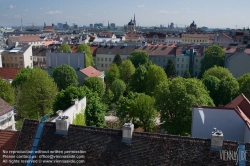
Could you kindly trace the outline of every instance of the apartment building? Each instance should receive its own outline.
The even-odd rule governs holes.
[[[2,59],[2,67],[5,68],[26,68],[28,67],[33,68],[32,51],[32,46],[27,44],[18,44],[20,45],[16,45],[14,48],[7,50],[6,50],[1,53]]]
[[[182,34],[181,41],[184,44],[191,44],[189,43],[196,44],[213,44],[214,42],[214,40],[215,34],[201,33],[191,33],[185,34],[186,33]]]
[[[96,59],[95,63],[98,70],[101,71],[106,71],[110,67],[113,62],[115,55],[119,54],[121,57],[123,61],[127,59],[131,52],[135,51],[138,47],[136,46],[129,46],[126,44],[121,45],[111,44],[112,45],[109,44],[105,45],[101,45],[97,48],[96,55]]]
[[[15,126],[14,113],[14,108],[11,106],[5,101],[0,97],[0,129],[6,130],[4,129],[11,130],[15,130]]]

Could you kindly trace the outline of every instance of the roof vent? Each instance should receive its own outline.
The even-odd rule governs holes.
[[[68,116],[63,116],[63,114],[62,110],[61,110],[57,111],[57,112],[59,116],[56,120],[56,134],[66,134],[68,133],[68,129],[70,122],[70,120]]]
[[[212,132],[211,145],[211,150],[213,150],[217,151],[222,150],[223,145],[223,141],[224,137],[222,131],[218,130],[215,128],[214,128]]]
[[[122,133],[122,142],[131,143],[132,141],[132,135],[134,131],[134,124],[130,123],[125,123],[122,128],[123,132]]]

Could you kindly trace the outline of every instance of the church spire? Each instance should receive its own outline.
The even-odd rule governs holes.
[[[134,20],[133,21],[136,26],[135,14],[134,12]]]

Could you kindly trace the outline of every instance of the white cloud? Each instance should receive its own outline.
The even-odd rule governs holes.
[[[27,9],[23,10],[26,12],[29,10]]]
[[[41,11],[43,8],[40,8]]]
[[[144,8],[146,6],[144,5],[137,5],[138,8]]]
[[[61,11],[56,10],[54,11],[50,11],[45,13],[45,14],[52,15],[61,14],[63,12]]]
[[[170,13],[175,14],[179,14],[181,12],[177,11],[173,11]]]
[[[87,16],[91,16],[93,14],[86,14]]]
[[[160,10],[156,12],[160,13],[169,13],[169,11],[165,10]]]
[[[0,16],[4,17],[7,17],[9,15],[7,14],[4,14]]]
[[[10,5],[8,5],[10,6],[7,8],[12,9],[16,6]]]

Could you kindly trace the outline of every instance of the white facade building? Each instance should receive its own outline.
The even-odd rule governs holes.
[[[15,130],[15,126],[14,113],[14,108],[12,107],[6,102],[1,98],[0,99],[0,129],[5,130],[5,129],[10,130]]]

